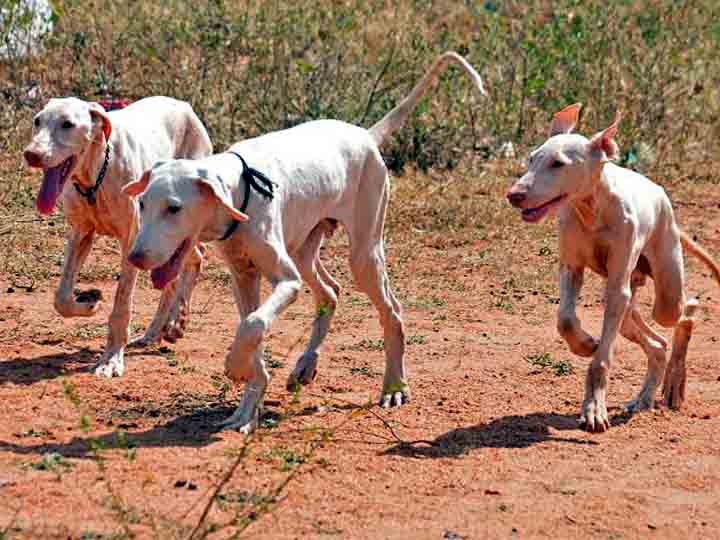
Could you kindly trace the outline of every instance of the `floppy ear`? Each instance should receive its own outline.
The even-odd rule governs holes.
[[[590,140],[591,149],[602,150],[606,157],[605,161],[616,159],[619,155],[619,148],[614,139],[615,135],[617,134],[619,122],[621,118],[621,113],[618,111],[612,124],[604,130],[594,135]]]
[[[103,131],[106,141],[109,141],[112,130],[112,126],[111,121],[105,109],[98,103],[90,102],[88,104],[90,112],[91,117],[94,122],[98,120],[102,121],[102,127]]]
[[[213,197],[223,208],[228,215],[239,221],[249,221],[249,216],[233,207],[233,202],[229,192],[219,178],[204,177],[200,177],[195,180],[202,191],[203,189],[208,195]]]
[[[555,114],[551,123],[549,135],[551,137],[560,134],[567,134],[572,132],[577,124],[579,113],[582,107],[582,103],[576,103],[566,107]]]
[[[139,180],[130,183],[126,185],[122,188],[122,192],[132,197],[136,196],[144,192],[146,189],[150,180],[151,170],[146,170],[143,174]]]

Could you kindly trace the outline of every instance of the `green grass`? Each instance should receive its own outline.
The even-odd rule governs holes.
[[[549,352],[542,353],[528,355],[526,359],[530,365],[537,368],[541,371],[548,367],[556,376],[566,376],[574,373],[574,367],[570,361],[566,359],[557,360],[553,359]]]

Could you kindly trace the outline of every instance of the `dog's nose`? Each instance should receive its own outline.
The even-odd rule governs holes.
[[[142,251],[138,251],[132,250],[128,256],[128,262],[134,266],[143,270],[148,269],[146,260],[145,255]]]
[[[507,193],[507,198],[510,204],[516,207],[521,206],[524,201],[525,201],[527,197],[525,193],[513,192],[511,191]]]
[[[24,153],[24,157],[27,164],[31,167],[39,168],[42,167],[42,157],[38,154],[27,149]]]

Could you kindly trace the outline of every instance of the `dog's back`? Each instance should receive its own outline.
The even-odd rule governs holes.
[[[212,151],[212,144],[204,126],[188,103],[180,100],[162,96],[154,96],[139,100],[125,108],[107,113],[112,121],[113,129],[123,130],[136,141],[141,141],[144,150],[152,162],[170,157],[196,159],[208,156]]]

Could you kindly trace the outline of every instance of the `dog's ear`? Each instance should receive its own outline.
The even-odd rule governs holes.
[[[207,174],[200,174],[196,181],[199,187],[209,196],[213,197],[223,208],[226,213],[233,218],[239,221],[248,221],[249,216],[234,207],[231,195],[229,191],[219,177],[213,177]],[[200,171],[204,173],[206,171]]]
[[[143,174],[139,180],[130,183],[126,185],[121,189],[123,193],[132,197],[139,195],[145,191],[149,183],[151,172],[150,168],[143,173]]]
[[[594,150],[600,150],[604,152],[605,158],[603,161],[607,161],[615,159],[619,156],[619,148],[614,138],[617,133],[619,124],[621,117],[621,113],[618,111],[612,124],[602,131],[594,135],[590,140],[590,147]]]
[[[555,114],[551,123],[549,134],[550,137],[560,134],[568,134],[572,132],[577,124],[579,113],[582,107],[582,103],[576,103],[566,107]]]
[[[102,128],[106,141],[109,141],[112,130],[112,124],[106,110],[98,103],[94,102],[88,103],[90,115],[94,123],[99,120],[102,122]]]

